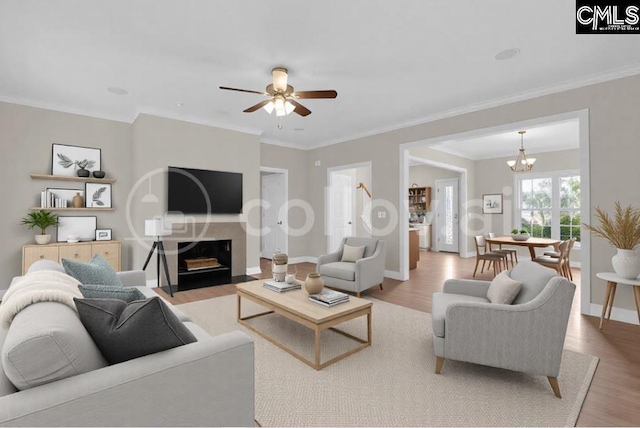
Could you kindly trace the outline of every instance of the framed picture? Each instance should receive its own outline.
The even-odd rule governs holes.
[[[83,168],[89,171],[96,171],[101,169],[101,149],[75,146],[54,143],[52,146],[52,166],[51,171],[52,175],[77,177],[77,170]]]
[[[70,236],[75,237],[81,241],[93,241],[95,238],[95,233],[97,226],[97,216],[58,216],[59,224],[57,230],[57,242],[66,242],[71,239]]]
[[[503,214],[503,194],[483,194],[483,214]]]
[[[45,190],[49,191],[55,195],[54,198],[66,199],[68,207],[73,207],[72,199],[79,193],[80,195],[84,197],[85,191],[82,189],[55,188],[54,188],[48,188]]]
[[[112,208],[111,188],[111,184],[105,183],[85,183],[85,207],[90,208]]]
[[[95,234],[95,240],[98,241],[108,241],[112,240],[112,229],[96,229]]]

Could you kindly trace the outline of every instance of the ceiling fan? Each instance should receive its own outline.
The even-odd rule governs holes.
[[[270,114],[275,111],[277,116],[284,116],[294,112],[302,116],[308,116],[312,112],[297,101],[299,99],[313,99],[336,98],[338,93],[334,90],[301,91],[295,92],[293,87],[288,84],[288,72],[286,68],[281,67],[277,67],[272,70],[273,83],[267,86],[264,92],[242,89],[220,86],[220,89],[258,94],[271,97],[244,110],[245,113],[251,113],[263,108]]]

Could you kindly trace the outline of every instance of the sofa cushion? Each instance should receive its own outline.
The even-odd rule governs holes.
[[[354,263],[363,257],[366,246],[362,246],[356,247],[344,244],[341,262],[350,262]]]
[[[378,239],[373,238],[369,238],[347,237],[345,243],[347,245],[359,247],[357,246],[366,246],[365,251],[363,257],[368,258],[366,257],[371,257],[374,253],[377,247],[378,243]]]
[[[459,294],[439,293],[440,292],[432,294],[432,327],[434,335],[441,337],[445,337],[445,320],[447,308],[451,303],[466,302],[475,302],[488,303],[489,299]]]
[[[123,286],[115,271],[99,254],[95,254],[89,262],[81,262],[62,258],[62,264],[67,274],[75,278],[83,284],[90,284],[109,285],[122,287]]]
[[[54,261],[50,260],[38,260],[31,265],[26,273],[30,273],[40,271],[56,271],[62,273],[66,273],[65,269],[58,263]]]
[[[503,271],[493,279],[487,291],[487,297],[491,303],[505,304],[510,305],[514,300],[522,288],[522,283],[514,280],[509,277],[507,271]]]
[[[331,263],[320,265],[318,270],[321,275],[341,279],[348,281],[355,281],[355,263],[345,262],[335,262]]]
[[[557,272],[531,261],[521,261],[509,273],[509,277],[514,280],[522,283],[522,289],[513,302],[513,304],[523,304],[535,298],[546,286],[551,278],[558,276]]]
[[[115,299],[74,299],[81,319],[87,330],[109,363],[114,364],[162,351],[196,341],[195,337],[162,301],[158,296],[150,299],[136,301],[129,303]]]
[[[131,302],[137,300],[143,300],[146,298],[136,287],[122,287],[106,285],[88,285],[80,284],[78,287],[84,298],[106,298],[119,299],[127,302]]]
[[[137,286],[136,288],[147,298],[159,297],[171,310],[177,317],[180,321],[184,322],[191,321],[189,317],[177,307],[168,302],[157,294],[153,289],[145,286]]]
[[[7,334],[2,350],[2,364],[6,375],[18,389],[23,390],[101,368],[105,367],[107,363],[72,308],[58,302],[40,302],[29,306],[20,311],[14,318]]]

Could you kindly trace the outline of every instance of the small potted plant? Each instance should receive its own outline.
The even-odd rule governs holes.
[[[526,229],[519,229],[521,230],[516,229],[512,229],[511,232],[512,239],[516,241],[525,241],[527,240],[531,237]]]
[[[596,236],[607,239],[611,245],[617,249],[617,254],[612,257],[612,265],[615,272],[623,278],[632,279],[640,276],[640,259],[634,251],[640,242],[640,209],[635,208],[630,205],[623,209],[618,201],[614,206],[614,213],[613,218],[606,212],[598,207],[594,208],[596,212],[595,217],[600,221],[600,226],[596,227],[583,223],[583,226],[587,229],[594,232]]]
[[[26,225],[28,229],[39,228],[41,233],[35,236],[36,242],[41,245],[48,244],[52,236],[46,233],[46,229],[52,226],[56,226],[60,223],[56,214],[43,210],[38,211],[33,211],[29,213],[22,219],[21,224]]]

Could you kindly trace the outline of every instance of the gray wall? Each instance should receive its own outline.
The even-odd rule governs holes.
[[[61,143],[102,149],[102,167],[109,177],[117,180],[112,187],[112,202],[116,210],[111,212],[90,212],[97,217],[98,228],[113,228],[113,238],[121,240],[128,235],[126,223],[123,212],[131,182],[131,145],[130,124],[0,102],[0,145],[3,154],[0,158],[0,168],[3,172],[4,183],[0,188],[0,198],[3,202],[3,220],[0,224],[0,240],[3,244],[0,259],[1,289],[7,288],[12,277],[21,274],[22,245],[35,243],[34,232],[21,225],[20,220],[29,212],[29,208],[40,204],[39,197],[41,191],[48,187],[84,189],[84,183],[76,182],[33,180],[28,177],[30,173],[51,174],[52,143]],[[131,266],[131,244],[123,240],[122,253],[122,267],[128,270]],[[48,230],[55,240],[55,227]],[[89,215],[70,212],[66,215]]]

